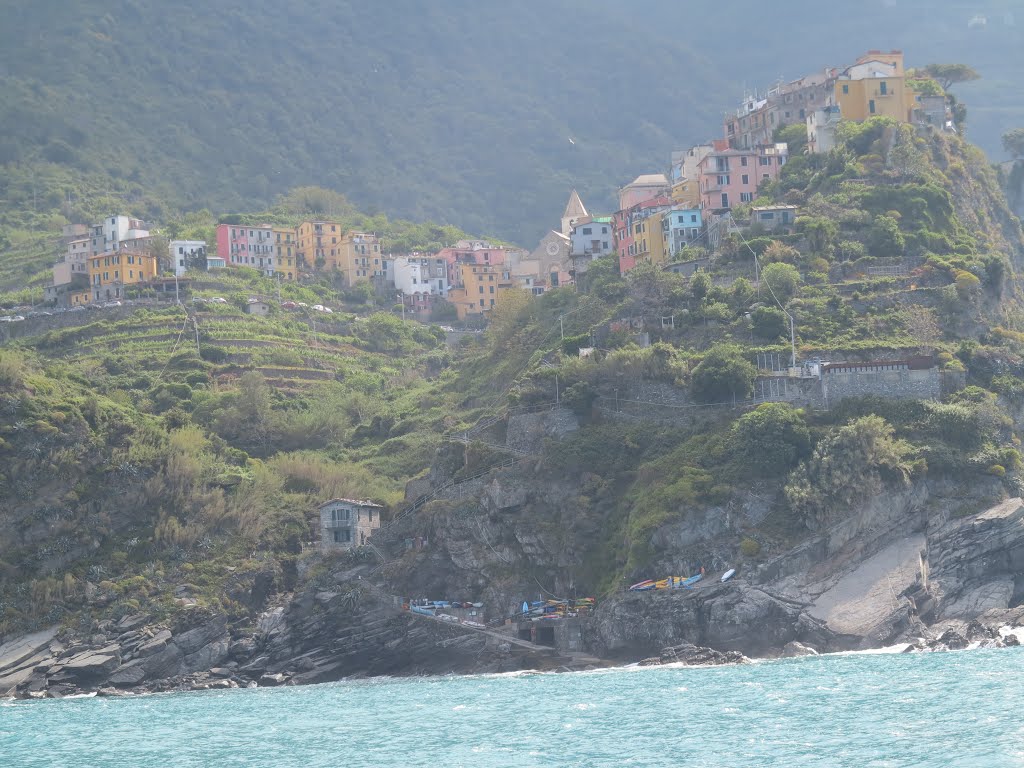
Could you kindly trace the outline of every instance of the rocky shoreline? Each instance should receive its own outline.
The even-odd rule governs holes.
[[[129,615],[118,622],[99,622],[90,636],[82,637],[54,628],[13,640],[0,646],[0,698],[37,699],[88,695],[113,696],[295,685],[378,676],[477,674],[526,670],[565,672],[615,666],[712,666],[748,663],[753,659],[736,650],[719,650],[686,642],[662,648],[656,655],[638,659],[603,660],[590,657],[567,657],[551,649],[520,648],[512,638],[503,643],[498,633],[484,634],[437,621],[392,614],[402,631],[381,645],[364,632],[364,639],[350,646],[349,653],[356,652],[364,668],[346,668],[335,652],[325,667],[322,650],[282,656],[281,652],[289,643],[283,611],[265,613],[259,631],[245,636],[233,637],[223,616],[199,611],[175,630],[149,622],[144,614]],[[980,648],[1007,648],[1020,646],[1024,630],[1007,631],[1006,627],[975,620],[929,631],[926,636],[901,643],[898,652],[941,652]],[[825,654],[839,650],[792,640],[780,648],[752,658],[787,658]],[[418,643],[418,657],[404,653]],[[375,645],[379,662],[365,662],[374,654]],[[1015,617],[1024,624],[1024,614]]]

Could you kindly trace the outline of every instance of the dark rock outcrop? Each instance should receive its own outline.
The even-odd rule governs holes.
[[[972,619],[991,611],[1004,611],[1024,603],[1024,500],[1015,497],[976,515],[950,522],[928,536],[926,553],[927,563],[927,589],[936,602],[935,619]]]
[[[737,651],[728,651],[722,652],[709,648],[696,646],[689,643],[685,643],[662,649],[659,656],[640,661],[639,666],[652,666],[668,664],[683,664],[687,666],[712,666],[745,663],[749,661],[745,656]]]
[[[685,643],[713,648],[722,651],[738,651],[749,656],[769,655],[795,640],[823,648],[834,649],[848,647],[849,642],[806,614],[801,605],[740,581],[724,584],[709,584],[700,589],[629,593],[614,597],[603,605],[588,626],[588,645],[602,656],[619,657],[642,656]]]

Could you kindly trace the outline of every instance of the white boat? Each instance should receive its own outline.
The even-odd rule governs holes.
[[[735,569],[730,569],[722,575],[721,580],[722,583],[729,581],[736,573]]]

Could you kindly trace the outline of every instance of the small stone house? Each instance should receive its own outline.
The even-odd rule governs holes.
[[[383,507],[370,501],[365,501],[337,498],[326,501],[319,505],[320,525],[321,530],[320,547],[323,552],[342,551],[366,544],[371,534],[380,528]]]
[[[799,209],[796,205],[774,205],[770,206],[755,207],[751,208],[751,226],[759,225],[768,230],[788,229],[794,225]]]
[[[247,312],[252,315],[267,316],[271,310],[270,303],[256,299],[250,299],[247,304]]]

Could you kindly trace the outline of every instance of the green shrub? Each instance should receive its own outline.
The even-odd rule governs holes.
[[[764,339],[773,340],[783,335],[788,335],[788,318],[783,311],[775,307],[763,307],[756,308],[751,315],[754,334]]]
[[[719,344],[711,349],[694,370],[691,382],[691,393],[697,402],[725,402],[731,400],[743,400],[751,395],[754,381],[757,375],[757,370],[747,357],[742,348],[732,344]]]
[[[761,552],[761,544],[754,539],[747,537],[740,542],[740,550],[743,556],[749,558],[756,558]]]
[[[730,445],[742,470],[752,470],[757,474],[769,477],[777,477],[785,474],[809,455],[811,444],[810,433],[803,412],[785,403],[765,403],[738,419],[733,426],[730,435]]]

